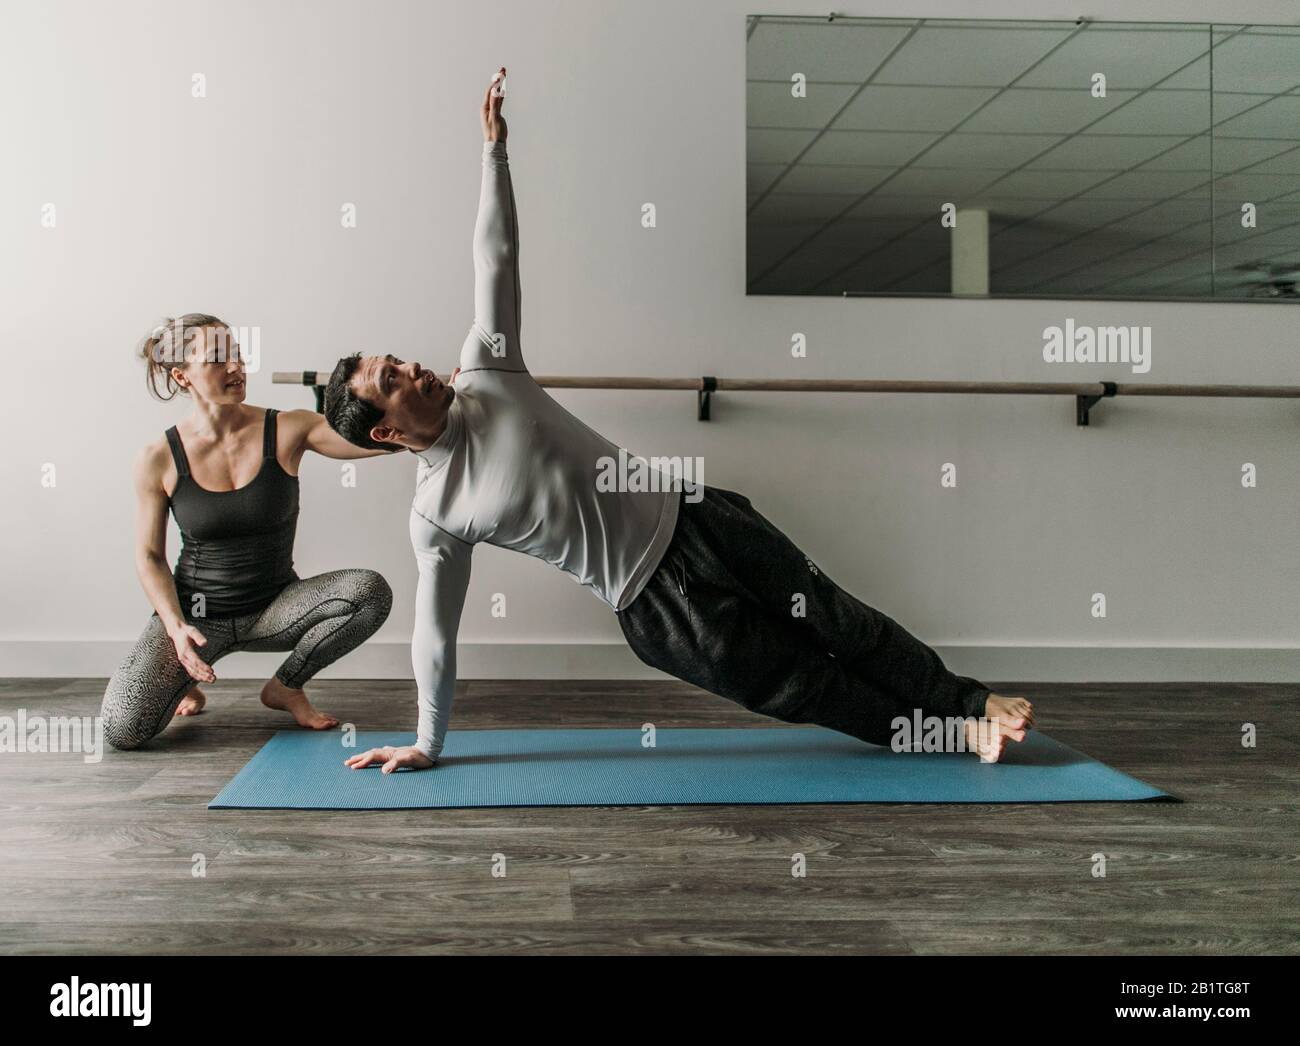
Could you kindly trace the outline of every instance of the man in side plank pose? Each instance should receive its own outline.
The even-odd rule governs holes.
[[[554,401],[528,373],[521,350],[517,215],[506,151],[502,67],[487,89],[481,109],[484,143],[481,193],[474,237],[475,319],[447,384],[419,364],[388,356],[346,357],[334,369],[324,399],[328,423],[359,448],[413,451],[420,460],[409,529],[419,569],[412,658],[420,705],[416,745],[372,749],[346,760],[354,769],[381,763],[384,771],[433,767],[444,745],[454,693],[456,640],[475,543],[486,542],[540,558],[570,573],[614,609],[629,645],[643,662],[781,721],[822,725],[874,744],[890,745],[896,717],[963,718],[967,745],[990,763],[1034,724],[1028,700],[999,696],[974,679],[951,674],[936,653],[888,617],[843,591],[739,492],[707,486],[699,500],[688,500],[670,476],[650,490],[600,491],[596,478],[621,451]],[[796,593],[806,597],[805,617],[790,613]]]

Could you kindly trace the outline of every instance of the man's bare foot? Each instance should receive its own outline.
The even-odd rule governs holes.
[[[1006,719],[1024,718],[1026,727],[1033,728],[1035,721],[1033,706],[1027,699],[1008,697],[996,694],[990,694],[986,701],[984,716],[990,718],[997,716]]]
[[[289,712],[300,726],[311,729],[322,730],[331,729],[339,725],[339,720],[331,715],[316,710],[302,690],[288,688],[274,677],[264,685],[261,695],[261,701],[266,707]]]
[[[174,716],[190,716],[200,714],[204,709],[206,702],[206,697],[199,688],[195,687],[182,698],[175,711]]]
[[[1021,698],[1009,698],[997,695],[987,697],[983,719],[968,719],[963,725],[968,749],[977,753],[982,762],[995,763],[1001,759],[1009,740],[1023,741],[1027,730],[1033,727],[1033,711],[1031,703]]]

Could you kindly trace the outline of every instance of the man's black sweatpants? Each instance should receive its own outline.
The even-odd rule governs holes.
[[[699,501],[682,500],[673,537],[655,573],[629,606],[616,614],[632,651],[645,663],[757,712],[786,722],[819,724],[877,745],[889,745],[898,715],[910,720],[918,707],[923,716],[982,717],[989,688],[973,679],[952,674],[934,651],[887,616],[846,593],[739,493],[718,487],[704,487]]]

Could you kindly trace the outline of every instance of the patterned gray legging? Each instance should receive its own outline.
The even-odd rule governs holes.
[[[358,646],[382,625],[391,609],[392,591],[383,576],[371,570],[347,569],[293,581],[262,612],[230,618],[191,619],[208,643],[195,649],[208,664],[233,651],[292,651],[274,675],[285,686],[298,689],[320,670]],[[104,736],[117,749],[135,749],[161,732],[170,720],[182,697],[197,685],[179,661],[172,642],[155,613],[129,655],[111,678],[102,705]]]

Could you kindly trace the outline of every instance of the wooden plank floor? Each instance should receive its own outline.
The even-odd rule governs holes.
[[[0,754],[0,953],[893,953],[1300,953],[1300,685],[1232,684],[1008,685],[1036,701],[1040,728],[1059,740],[1181,797],[1183,804],[709,806],[431,810],[365,812],[207,811],[206,804],[284,721],[258,704],[255,684],[234,680],[209,687],[209,713],[173,723],[148,751],[108,753],[98,765],[74,755]],[[680,682],[465,681],[459,684],[454,727],[766,726],[773,723]],[[364,729],[412,728],[415,696],[409,682],[331,681],[313,686],[319,706]],[[105,680],[0,680],[0,716],[97,714]],[[1258,748],[1240,746],[1244,722],[1257,724]],[[1091,854],[1107,854],[1108,876],[1093,878]],[[807,878],[790,876],[795,852],[807,855]],[[507,855],[507,877],[492,877],[493,854]],[[192,876],[194,854],[206,857],[206,877]]]

